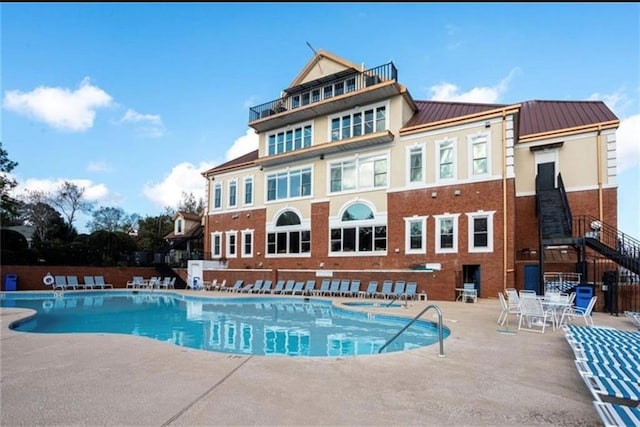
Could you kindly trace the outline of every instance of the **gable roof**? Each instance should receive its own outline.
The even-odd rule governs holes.
[[[180,211],[179,211],[173,216],[172,220],[175,221],[175,220],[178,216],[182,216],[185,220],[200,221],[201,217],[201,215],[195,213],[191,213]]]
[[[509,105],[510,104],[491,104],[469,103],[454,102],[434,101],[413,101],[418,109],[414,115],[402,128],[407,128],[419,125],[432,123],[464,116],[480,113]]]
[[[224,163],[206,171],[202,172],[202,175],[206,177],[216,173],[219,173],[241,167],[245,167],[249,165],[254,164],[258,157],[258,149],[255,150],[228,161]]]
[[[294,79],[289,86],[290,89],[303,83],[312,70],[319,64],[321,60],[326,59],[336,64],[340,68],[347,69],[360,70],[359,66],[347,60],[322,49],[319,49],[314,56]],[[334,74],[334,71],[327,73],[328,74]]]

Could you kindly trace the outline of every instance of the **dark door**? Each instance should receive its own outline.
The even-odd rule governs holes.
[[[555,162],[549,162],[547,163],[542,163],[538,164],[538,168],[537,172],[539,181],[539,189],[542,190],[555,189]]]
[[[538,264],[530,264],[524,266],[524,290],[533,290],[538,292],[539,268]]]
[[[481,272],[480,265],[463,265],[463,283],[474,283],[478,298],[482,297],[481,296]]]

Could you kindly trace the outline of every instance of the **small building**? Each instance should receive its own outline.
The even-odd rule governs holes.
[[[188,260],[199,260],[203,259],[203,239],[204,227],[202,223],[202,216],[197,214],[184,212],[177,212],[172,219],[174,223],[174,230],[163,238],[169,243],[169,250],[167,256],[166,263],[173,267],[177,267],[186,268]]]

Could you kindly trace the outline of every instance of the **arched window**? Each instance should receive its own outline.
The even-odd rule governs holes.
[[[387,229],[385,217],[377,218],[371,208],[367,205],[361,202],[357,202],[350,205],[343,213],[340,218],[340,221],[331,226],[331,253],[338,253],[357,252],[364,253],[386,252],[387,248]]]
[[[298,214],[292,210],[287,210],[278,215],[273,228],[267,232],[267,254],[276,255],[310,253],[310,228],[308,224],[304,225]]]

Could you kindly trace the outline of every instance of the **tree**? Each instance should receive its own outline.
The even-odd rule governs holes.
[[[195,196],[191,193],[187,193],[183,191],[182,194],[182,198],[178,206],[178,211],[189,213],[200,214],[204,212],[204,202],[202,197],[196,202]]]
[[[49,239],[55,231],[61,232],[60,226],[65,224],[58,212],[46,202],[51,198],[44,192],[36,190],[32,191],[27,190],[24,197],[21,212],[21,216],[24,222],[34,228],[34,234],[37,241],[42,242]]]
[[[170,209],[166,209],[165,213],[154,217],[148,216],[138,222],[138,246],[140,250],[151,252],[158,252],[164,250],[168,244],[163,237],[173,231],[173,214]]]
[[[70,228],[73,229],[73,223],[75,219],[75,216],[78,211],[85,213],[91,212],[94,204],[91,202],[84,200],[84,196],[85,188],[68,181],[64,181],[60,186],[51,199],[51,203],[59,209],[65,217]]]
[[[139,215],[135,214],[127,215],[122,208],[116,207],[101,207],[92,213],[93,220],[87,223],[87,226],[91,232],[102,230],[113,232],[120,231],[128,234],[132,234],[136,231],[139,219]]]
[[[17,183],[9,174],[18,164],[17,162],[13,161],[8,158],[8,152],[2,148],[2,143],[0,140],[0,220],[3,225],[15,223],[17,218],[20,205],[19,201],[10,196],[10,191],[16,187]]]

